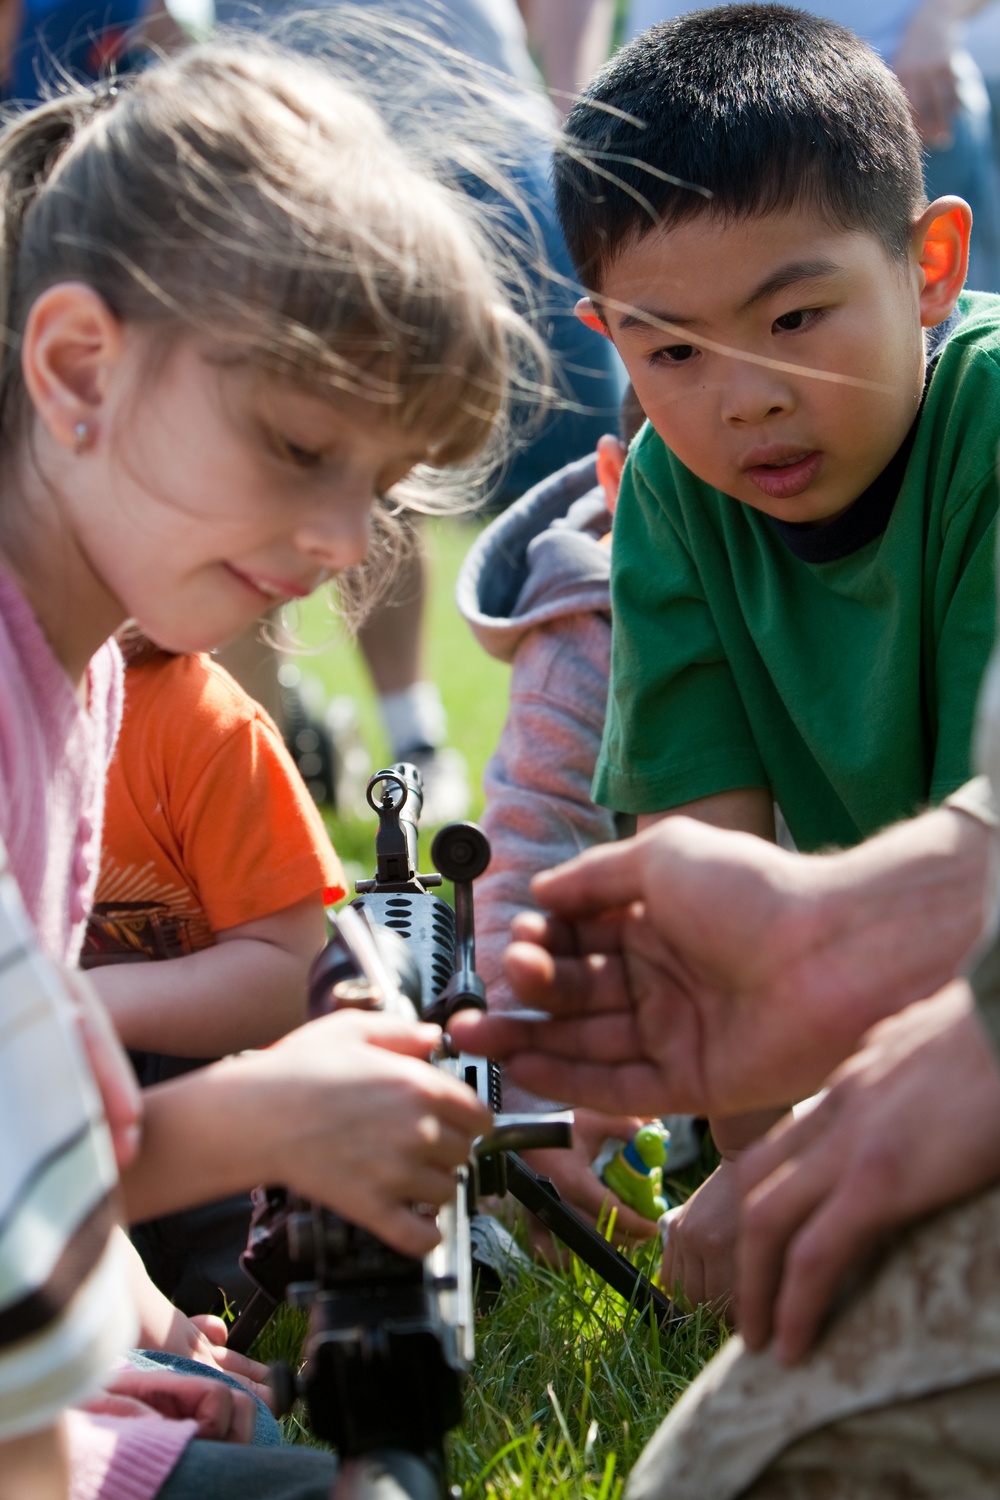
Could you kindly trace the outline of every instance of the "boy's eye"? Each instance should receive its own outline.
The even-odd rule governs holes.
[[[819,314],[817,309],[800,309],[785,314],[775,319],[773,326],[774,330],[787,331],[796,331],[815,321]]]
[[[689,345],[676,345],[654,351],[650,356],[650,362],[654,364],[658,363],[677,364],[682,363],[690,359],[696,352],[695,346]]]

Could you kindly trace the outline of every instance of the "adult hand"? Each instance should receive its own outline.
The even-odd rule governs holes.
[[[656,1225],[627,1206],[595,1173],[591,1164],[607,1138],[618,1138],[629,1141],[646,1120],[632,1116],[610,1116],[580,1108],[575,1113],[572,1148],[524,1151],[523,1159],[536,1172],[552,1179],[565,1201],[594,1223],[607,1224],[611,1212],[615,1215],[612,1242],[621,1245],[638,1244],[656,1234]],[[545,1230],[531,1234],[532,1248],[553,1264],[558,1259],[551,1236]]]
[[[777,1356],[790,1365],[805,1356],[846,1273],[890,1231],[991,1184],[1000,1176],[1000,1069],[990,1041],[979,1024],[970,990],[964,981],[955,981],[931,999],[913,1005],[872,1029],[859,1049],[831,1078],[829,1089],[810,1112],[780,1125],[741,1158],[738,1172],[743,1200],[738,1256],[739,1326],[750,1349],[761,1349],[773,1335]]]
[[[717,1313],[726,1314],[733,1298],[736,1264],[736,1243],[739,1224],[740,1200],[736,1164],[725,1159],[684,1204],[670,1211],[659,1279],[668,1292],[680,1291],[692,1307],[708,1301]]]
[[[954,119],[960,105],[958,84],[952,61],[956,46],[956,24],[948,0],[927,0],[912,13],[891,64],[907,95],[916,126],[924,145],[933,148],[944,148],[952,144]]]
[[[554,916],[526,914],[517,920],[505,967],[512,986],[524,1003],[552,1014],[550,1021],[520,1020],[516,1015],[455,1015],[449,1027],[455,1043],[473,1053],[508,1058],[510,1078],[528,1090],[613,1113],[625,1103],[641,1114],[675,1112],[719,1116],[775,1106],[813,1093],[874,1021],[946,983],[980,933],[989,835],[984,826],[958,812],[938,809],[852,850],[828,856],[794,855],[753,836],[721,830],[678,815],[632,839],[590,851],[533,882],[533,897]]]
[[[253,1436],[257,1409],[250,1395],[213,1378],[178,1373],[167,1369],[157,1370],[123,1368],[113,1371],[107,1378],[102,1391],[84,1403],[83,1409],[101,1415],[140,1417],[155,1413],[174,1420],[194,1419],[198,1424],[198,1438],[222,1442],[249,1443]]]

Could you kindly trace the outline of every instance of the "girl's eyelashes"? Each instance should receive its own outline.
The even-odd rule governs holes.
[[[277,441],[282,456],[289,460],[296,468],[307,470],[314,469],[320,466],[324,459],[324,453],[304,447],[279,434]]]

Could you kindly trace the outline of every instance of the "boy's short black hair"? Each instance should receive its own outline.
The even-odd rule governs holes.
[[[706,209],[739,219],[809,202],[840,227],[874,233],[894,256],[905,256],[913,219],[925,204],[920,145],[901,84],[872,50],[848,29],[785,6],[743,3],[695,12],[658,24],[618,52],[571,110],[555,159],[556,202],[569,249],[584,286],[599,291],[602,276],[623,246],[656,226],[670,227]]]

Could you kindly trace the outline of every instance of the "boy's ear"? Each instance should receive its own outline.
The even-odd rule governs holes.
[[[576,316],[584,325],[605,337],[610,339],[611,335],[603,316],[590,297],[583,297],[576,303],[575,310]]]
[[[626,445],[616,436],[607,434],[598,439],[596,451],[596,468],[598,482],[603,490],[608,510],[613,515],[616,507],[621,480],[627,453]]]
[[[920,295],[921,323],[923,327],[933,327],[944,321],[951,313],[963,288],[967,273],[972,214],[968,204],[960,198],[950,196],[937,199],[921,214],[914,227],[912,245],[923,274],[923,285]]]
[[[38,297],[29,313],[22,342],[21,359],[25,383],[36,412],[56,442],[72,451],[79,451],[78,424],[87,423],[91,442],[96,435],[96,421],[107,390],[110,374],[121,355],[123,343],[122,325],[98,293],[85,283],[67,283],[54,284]]]

